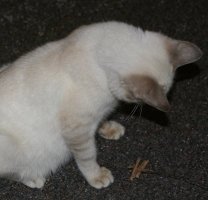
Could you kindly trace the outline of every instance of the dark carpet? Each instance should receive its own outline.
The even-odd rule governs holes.
[[[204,52],[202,59],[195,64],[188,65],[178,70],[174,87],[169,96],[172,106],[171,112],[165,114],[145,106],[140,117],[140,109],[126,121],[134,106],[123,104],[111,117],[122,123],[126,128],[126,135],[118,141],[107,141],[97,136],[97,145],[99,150],[98,157],[99,163],[111,169],[116,181],[109,187],[98,191],[88,185],[77,169],[74,160],[49,177],[43,190],[31,189],[21,184],[0,178],[0,199],[5,200],[83,200],[87,199],[114,200],[191,200],[208,200],[208,56],[208,6],[206,0],[188,0],[157,0],[102,0],[98,1],[84,0],[33,0],[0,0],[0,64],[12,61],[24,53],[46,42],[64,37],[80,25],[103,21],[114,20],[123,21],[151,30],[162,32],[172,37],[196,43]],[[136,162],[137,158],[145,159],[150,161],[149,167],[153,172],[142,174],[139,179],[129,180],[130,175],[129,166]]]

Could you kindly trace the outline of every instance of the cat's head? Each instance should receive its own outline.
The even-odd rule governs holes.
[[[152,106],[162,111],[169,111],[170,107],[168,100],[166,96],[172,85],[175,72],[180,66],[197,61],[202,55],[202,51],[197,46],[192,43],[173,39],[158,33],[148,31],[144,32],[140,29],[135,30],[134,28],[130,27],[129,29],[122,32],[122,29],[115,34],[115,38],[111,42],[113,46],[105,61],[107,64],[110,72],[109,74],[111,85],[111,91],[117,99],[128,102],[143,102]],[[130,30],[133,34],[128,34]],[[125,37],[126,34],[129,37]],[[110,60],[108,64],[108,60]]]

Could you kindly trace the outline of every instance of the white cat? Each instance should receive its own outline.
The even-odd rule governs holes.
[[[12,174],[20,181],[31,188],[40,188],[44,185],[45,177],[55,170],[73,155],[80,170],[90,185],[96,188],[106,187],[113,182],[113,177],[110,171],[104,167],[100,167],[96,160],[95,133],[100,123],[115,107],[119,100],[129,102],[144,102],[163,111],[168,111],[170,107],[166,95],[172,84],[174,73],[179,66],[196,61],[201,57],[202,53],[200,49],[192,43],[171,39],[161,34],[142,30],[133,26],[117,22],[108,22],[84,26],[76,30],[66,38],[58,41],[49,43],[21,57],[14,62],[4,66],[0,74],[0,176]],[[110,121],[102,124],[98,131],[103,137],[110,139],[117,139],[124,134],[124,127],[116,122]]]

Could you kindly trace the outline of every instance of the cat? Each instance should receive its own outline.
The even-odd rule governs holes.
[[[0,74],[0,177],[10,174],[15,176],[17,180],[32,188],[42,188],[48,175],[69,160],[73,155],[79,169],[89,184],[98,189],[109,186],[114,179],[111,173],[107,168],[99,166],[96,157],[95,135],[96,131],[103,137],[109,139],[118,139],[124,135],[125,129],[122,125],[114,121],[105,121],[106,117],[115,109],[119,101],[134,103],[143,102],[160,110],[166,112],[171,109],[166,95],[171,87],[176,69],[183,65],[197,61],[202,55],[202,51],[195,45],[189,42],[172,39],[160,33],[145,31],[135,26],[120,22],[112,21],[83,26],[74,31],[66,38],[51,42],[24,55],[12,63],[4,64]]]

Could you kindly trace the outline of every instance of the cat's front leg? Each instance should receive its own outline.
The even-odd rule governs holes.
[[[25,178],[22,180],[21,181],[22,183],[31,188],[37,188],[39,189],[43,187],[45,183],[46,179],[42,177],[38,177],[34,179],[30,178],[29,179]]]
[[[80,170],[90,185],[98,189],[109,186],[113,181],[113,177],[111,173],[107,168],[99,166],[96,160],[96,149],[94,136],[91,136],[86,134],[84,135],[80,135],[70,139],[69,145],[72,152],[75,158],[77,164]]]
[[[113,140],[117,140],[124,135],[125,131],[125,127],[120,124],[114,121],[107,121],[103,123],[98,130],[99,135],[104,138],[107,139]]]

